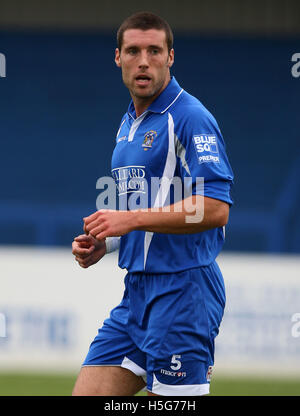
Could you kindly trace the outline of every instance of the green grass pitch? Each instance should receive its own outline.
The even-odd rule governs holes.
[[[71,374],[38,374],[0,373],[0,396],[70,396],[76,379],[76,375]],[[231,377],[217,377],[211,381],[211,396],[300,396],[300,379],[275,379]],[[138,395],[147,395],[143,392]]]

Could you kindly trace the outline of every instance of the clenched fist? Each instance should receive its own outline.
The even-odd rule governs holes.
[[[83,234],[75,238],[72,244],[72,253],[75,257],[75,259],[79,264],[83,268],[87,268],[96,263],[106,254],[106,248],[105,239],[100,240],[96,240],[91,234],[87,235]]]

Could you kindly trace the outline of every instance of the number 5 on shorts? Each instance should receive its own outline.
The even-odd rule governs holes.
[[[176,364],[175,365],[171,365],[170,368],[175,371],[179,370],[181,368],[181,364],[182,365],[180,360],[179,360],[181,357],[181,355],[173,355],[171,361],[172,364]]]

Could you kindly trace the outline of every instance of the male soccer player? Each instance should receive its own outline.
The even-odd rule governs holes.
[[[224,142],[216,121],[206,108],[195,98],[182,89],[169,71],[174,62],[173,35],[168,23],[152,13],[140,12],[126,19],[117,31],[118,46],[115,53],[115,64],[121,68],[124,84],[129,90],[132,99],[127,112],[121,121],[112,158],[112,175],[115,180],[119,194],[121,210],[99,210],[84,219],[84,234],[75,238],[72,251],[82,268],[88,267],[100,260],[104,254],[119,246],[119,267],[127,269],[124,295],[120,304],[112,310],[91,345],[73,389],[73,395],[133,395],[146,386],[149,395],[175,396],[208,394],[212,367],[214,362],[214,342],[223,316],[225,297],[223,278],[215,260],[224,242],[224,227],[228,220],[229,208],[232,203],[230,192],[233,174],[226,155]],[[189,190],[181,198],[172,189]],[[199,185],[199,178],[204,178],[204,187]],[[180,179],[179,189],[175,178]]]

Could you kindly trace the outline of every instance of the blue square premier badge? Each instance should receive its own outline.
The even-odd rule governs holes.
[[[215,135],[211,134],[201,134],[199,135],[194,135],[193,140],[199,163],[212,162],[219,163],[219,152],[218,148],[217,139]]]

